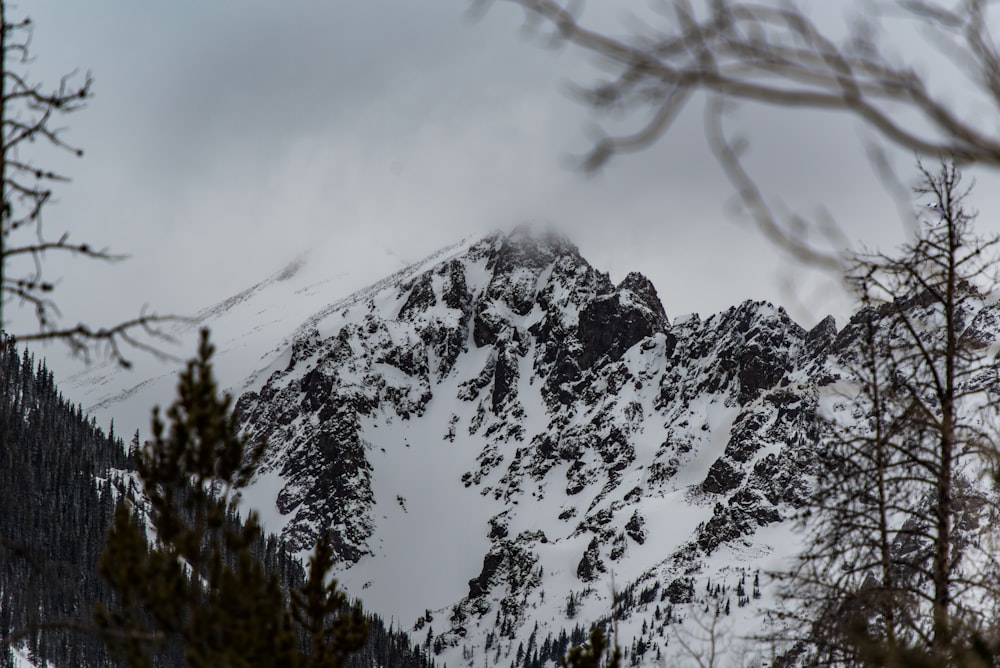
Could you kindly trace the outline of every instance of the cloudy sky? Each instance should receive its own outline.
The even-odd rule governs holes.
[[[642,154],[618,158],[597,177],[585,177],[566,165],[587,148],[595,119],[566,92],[569,82],[587,83],[595,72],[593,60],[573,49],[551,50],[525,34],[520,10],[501,2],[473,21],[467,0],[283,0],[176,0],[169,2],[76,1],[23,4],[35,21],[33,76],[46,82],[74,69],[93,72],[95,97],[85,110],[66,119],[67,138],[87,150],[82,160],[51,159],[73,178],[46,213],[45,230],[131,255],[131,260],[111,266],[49,260],[66,321],[112,322],[135,314],[145,304],[160,312],[192,313],[264,278],[305,252],[311,265],[351,274],[359,287],[465,236],[533,219],[564,226],[590,262],[619,280],[634,269],[651,277],[669,314],[711,313],[751,297],[782,303],[806,326],[839,307],[825,277],[810,277],[765,242],[733,210],[733,192],[706,149],[699,102],[683,115],[667,137]],[[745,106],[731,124],[752,139],[749,164],[782,205],[810,214],[826,206],[855,242],[890,247],[903,239],[904,228],[863,153],[867,136],[857,123],[832,116]],[[986,230],[998,207],[996,174],[983,172],[975,201]],[[624,3],[591,3],[586,16],[614,31],[624,17]],[[895,156],[901,177],[912,180],[911,157]],[[937,57],[923,45],[915,44],[914,59]],[[25,315],[7,311],[17,324]]]

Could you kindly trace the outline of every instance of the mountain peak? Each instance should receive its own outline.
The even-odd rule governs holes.
[[[541,222],[525,222],[516,226],[506,233],[496,233],[501,243],[500,255],[527,260],[526,264],[533,264],[543,259],[550,261],[560,256],[567,255],[579,256],[578,249],[567,236],[552,224]]]

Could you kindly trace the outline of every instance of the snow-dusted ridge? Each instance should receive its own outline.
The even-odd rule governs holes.
[[[291,260],[286,266],[239,293],[196,311],[187,321],[171,323],[165,332],[176,341],[174,345],[162,344],[164,352],[175,359],[138,354],[132,356],[133,370],[123,370],[111,360],[88,366],[60,380],[60,386],[103,424],[114,418],[119,433],[129,434],[138,429],[144,434],[148,431],[151,407],[172,401],[182,360],[190,357],[196,349],[198,330],[209,326],[216,347],[215,372],[222,387],[237,395],[260,384],[271,371],[269,367],[281,359],[298,330],[360,297],[379,285],[361,286],[356,276],[340,270],[325,268],[319,258],[304,254]],[[396,280],[449,252],[457,252],[472,241],[465,239],[393,274],[379,283]]]

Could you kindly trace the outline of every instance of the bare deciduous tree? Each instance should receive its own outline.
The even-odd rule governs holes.
[[[994,632],[987,614],[1000,606],[1000,562],[991,541],[993,519],[1000,510],[993,483],[999,461],[997,414],[990,392],[997,392],[997,371],[991,350],[996,332],[995,255],[1000,239],[983,240],[973,234],[958,170],[945,164],[934,173],[922,169],[925,181],[919,193],[935,197],[941,221],[894,256],[878,253],[858,255],[849,278],[863,307],[844,331],[839,380],[821,393],[828,428],[818,450],[821,465],[811,513],[806,522],[806,547],[785,587],[808,631],[805,637],[815,648],[814,662],[838,665],[971,665],[976,652],[993,653]]]
[[[57,285],[44,276],[45,257],[52,254],[69,254],[101,261],[116,261],[123,257],[84,242],[72,242],[67,232],[56,238],[48,236],[43,226],[43,211],[53,200],[53,186],[70,180],[64,174],[40,166],[32,156],[32,147],[43,145],[81,157],[84,151],[65,140],[59,120],[81,109],[92,95],[93,80],[90,74],[63,76],[56,87],[48,88],[29,79],[26,66],[31,60],[30,48],[33,26],[29,18],[10,19],[8,2],[0,1],[0,329],[2,341],[61,340],[74,352],[87,358],[97,345],[104,347],[114,359],[127,366],[129,362],[123,353],[123,344],[152,353],[158,352],[148,341],[165,336],[155,325],[172,318],[145,313],[116,325],[97,327],[82,323],[66,326],[59,323],[59,309],[52,295]],[[22,332],[5,331],[11,319],[5,313],[12,304],[29,308],[34,312],[37,328]]]
[[[732,621],[721,617],[717,609],[714,613],[710,608],[702,609],[698,604],[690,607],[687,624],[678,626],[671,637],[682,650],[677,662],[680,666],[692,665],[696,668],[719,668],[722,664],[744,666],[742,659],[738,663],[730,650],[735,641]]]

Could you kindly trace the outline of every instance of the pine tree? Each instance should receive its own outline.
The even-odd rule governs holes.
[[[560,664],[564,668],[602,668],[620,668],[622,661],[622,652],[616,643],[613,649],[609,651],[609,643],[600,626],[595,625],[591,631],[588,643],[571,648]],[[602,659],[606,657],[607,661],[602,664]]]
[[[249,483],[264,452],[264,444],[251,445],[239,434],[229,395],[220,396],[211,369],[212,346],[204,329],[197,358],[189,363],[180,378],[177,401],[167,410],[168,427],[154,409],[151,440],[137,453],[136,464],[150,508],[148,521],[156,540],[148,545],[139,509],[119,504],[99,569],[120,600],[99,605],[95,615],[106,643],[132,667],[152,666],[151,649],[178,648],[190,668],[217,666],[313,668],[342,666],[349,653],[365,645],[365,625],[357,607],[345,613],[345,598],[325,582],[332,565],[332,551],[327,541],[321,539],[310,562],[309,578],[288,602],[275,574],[268,575],[250,548],[262,535],[254,512],[242,523],[237,516],[239,492]],[[303,650],[300,636],[306,637],[308,650]]]
[[[317,544],[310,561],[308,578],[299,591],[292,591],[292,616],[310,640],[310,653],[306,665],[310,668],[343,668],[351,654],[364,646],[367,633],[367,625],[358,602],[348,610],[346,596],[338,590],[336,580],[326,581],[334,564],[332,544],[328,536],[324,536]]]

